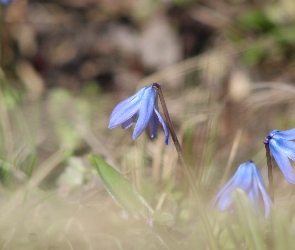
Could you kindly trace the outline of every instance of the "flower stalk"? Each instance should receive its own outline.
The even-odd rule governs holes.
[[[212,228],[210,222],[202,204],[201,200],[196,189],[189,166],[188,165],[182,149],[181,147],[175,131],[173,127],[163,94],[161,87],[161,85],[157,83],[153,83],[152,86],[158,90],[159,97],[162,107],[165,119],[173,141],[177,151],[180,161],[184,168],[186,177],[190,185],[192,191],[195,197],[199,210],[202,219],[207,233],[209,236],[210,241],[211,249],[218,249],[218,245],[214,236]]]
[[[188,165],[183,152],[176,134],[172,124],[168,110],[166,104],[163,93],[161,87],[161,85],[157,83],[153,83],[153,87],[157,89],[162,107],[165,119],[169,130],[171,134],[172,139],[174,143],[179,157],[182,164],[183,165],[188,169]]]
[[[273,182],[272,165],[270,151],[269,147],[269,143],[267,142],[268,143],[263,143],[265,144],[266,154],[268,170],[268,174],[269,188],[269,194],[272,201],[273,203],[274,201],[274,193]]]

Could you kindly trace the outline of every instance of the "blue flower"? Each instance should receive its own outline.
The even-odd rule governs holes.
[[[264,213],[265,217],[268,217],[272,203],[271,199],[267,191],[262,177],[259,170],[252,160],[249,160],[248,162],[241,164],[234,175],[220,190],[216,196],[213,203],[213,207],[218,206],[219,211],[222,212],[227,211],[232,212],[234,209],[234,205],[233,190],[240,189],[244,191],[250,202],[256,211],[261,211],[261,205],[264,204]]]
[[[165,122],[159,112],[158,103],[158,94],[156,89],[152,86],[146,86],[139,90],[136,94],[121,102],[115,107],[111,115],[108,128],[112,129],[113,128],[121,124],[122,128],[125,129],[129,128],[133,123],[136,123],[132,137],[134,141],[145,129],[148,126],[151,138],[153,138],[156,134],[159,120],[163,127],[165,135],[165,143],[168,144],[169,132]]]
[[[291,141],[295,139],[295,128],[290,130],[279,132],[281,131],[275,130],[271,131],[264,141],[265,144],[269,144],[269,148],[278,166],[282,172],[287,181],[293,184],[295,184],[295,175],[292,169],[292,166],[288,158],[289,158],[293,161],[295,161],[295,142]]]

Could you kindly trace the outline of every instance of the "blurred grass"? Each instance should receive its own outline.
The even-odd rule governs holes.
[[[131,130],[123,130],[119,128],[109,131],[107,127],[109,113],[116,103],[109,94],[99,93],[94,97],[82,92],[78,97],[62,89],[54,89],[49,91],[45,100],[39,103],[40,107],[31,113],[33,103],[27,103],[25,99],[10,106],[2,99],[1,106],[2,117],[6,117],[8,126],[4,126],[2,120],[1,133],[4,137],[1,146],[1,181],[2,179],[0,218],[1,245],[3,249],[95,249],[99,246],[105,249],[162,249],[168,246],[158,239],[159,231],[149,230],[149,222],[117,206],[105,191],[93,168],[88,163],[86,157],[90,151],[103,157],[114,166],[120,169],[153,208],[165,217],[160,217],[172,238],[176,239],[181,248],[190,249],[208,246],[207,237],[198,213],[197,205],[190,191],[181,166],[177,162],[177,154],[171,142],[168,146],[163,146],[163,133],[160,129],[158,135],[153,141],[144,134],[134,143],[131,139]],[[196,86],[189,85],[183,89],[177,91],[177,99],[167,83],[163,88],[168,104],[187,106],[170,110],[184,149],[190,163],[203,205],[209,218],[220,249],[262,249],[261,247],[277,249],[288,249],[292,236],[294,187],[286,183],[279,171],[275,169],[276,206],[268,221],[257,217],[247,208],[247,203],[244,198],[239,200],[237,216],[221,214],[211,209],[211,202],[221,183],[225,181],[241,162],[253,157],[266,178],[266,164],[262,141],[271,128],[287,129],[294,124],[294,118],[290,114],[294,108],[293,97],[295,89],[292,85],[275,83],[257,83],[249,85],[249,95],[237,103],[230,101],[230,97],[224,100],[211,100],[210,88],[204,85]],[[282,235],[276,228],[284,229],[286,241],[281,240]],[[235,108],[241,108],[243,113],[235,112]],[[195,98],[188,98],[191,93],[196,93]],[[212,103],[204,109],[204,103]],[[198,93],[203,93],[199,100]],[[282,216],[289,219],[278,219]],[[6,96],[13,92],[7,91]],[[228,110],[234,111],[228,115]]]

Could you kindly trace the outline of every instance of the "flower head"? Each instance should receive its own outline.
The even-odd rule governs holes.
[[[149,128],[150,136],[153,138],[156,134],[159,121],[164,129],[165,137],[165,143],[168,144],[169,132],[165,122],[159,112],[158,103],[158,94],[156,89],[152,86],[146,86],[139,90],[136,94],[121,102],[115,107],[111,115],[108,128],[112,129],[113,128],[119,125],[121,125],[123,129],[127,129],[134,123],[136,123],[132,137],[134,141],[145,129],[147,127]]]
[[[287,181],[293,184],[295,184],[295,175],[292,169],[292,166],[288,158],[289,158],[293,161],[295,161],[295,142],[291,141],[295,139],[295,128],[290,130],[285,131],[281,131],[275,130],[271,131],[264,141],[265,144],[269,144],[269,148],[278,166],[282,172]]]
[[[259,170],[253,161],[249,160],[248,162],[241,164],[234,175],[220,190],[216,196],[213,203],[213,207],[217,206],[220,212],[229,211],[234,211],[234,205],[233,190],[240,189],[244,191],[251,204],[256,211],[261,211],[261,205],[264,204],[264,213],[265,217],[268,217],[270,209],[272,203],[267,191],[262,177]]]

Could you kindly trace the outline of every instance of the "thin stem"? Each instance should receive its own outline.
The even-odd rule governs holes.
[[[269,187],[269,191],[270,197],[274,203],[274,195],[273,180],[272,167],[270,151],[269,147],[269,143],[265,143],[266,154],[268,169],[268,173]]]
[[[157,88],[159,95],[165,118],[168,128],[171,134],[172,139],[174,143],[179,157],[182,165],[184,166],[186,177],[189,183],[196,200],[206,231],[209,236],[210,239],[211,249],[218,249],[218,245],[213,234],[213,231],[211,227],[209,219],[205,211],[200,198],[196,189],[194,181],[190,170],[186,160],[178,139],[172,124],[168,110],[166,104],[163,93],[161,87],[161,85],[157,83],[153,83],[153,87]]]
[[[175,145],[179,157],[182,164],[183,165],[189,170],[188,165],[183,152],[176,134],[171,121],[166,104],[165,99],[164,101],[164,96],[161,89],[161,85],[157,83],[153,83],[153,87],[156,87],[158,91],[160,100],[161,102],[165,118],[168,128],[171,134],[172,139]]]

